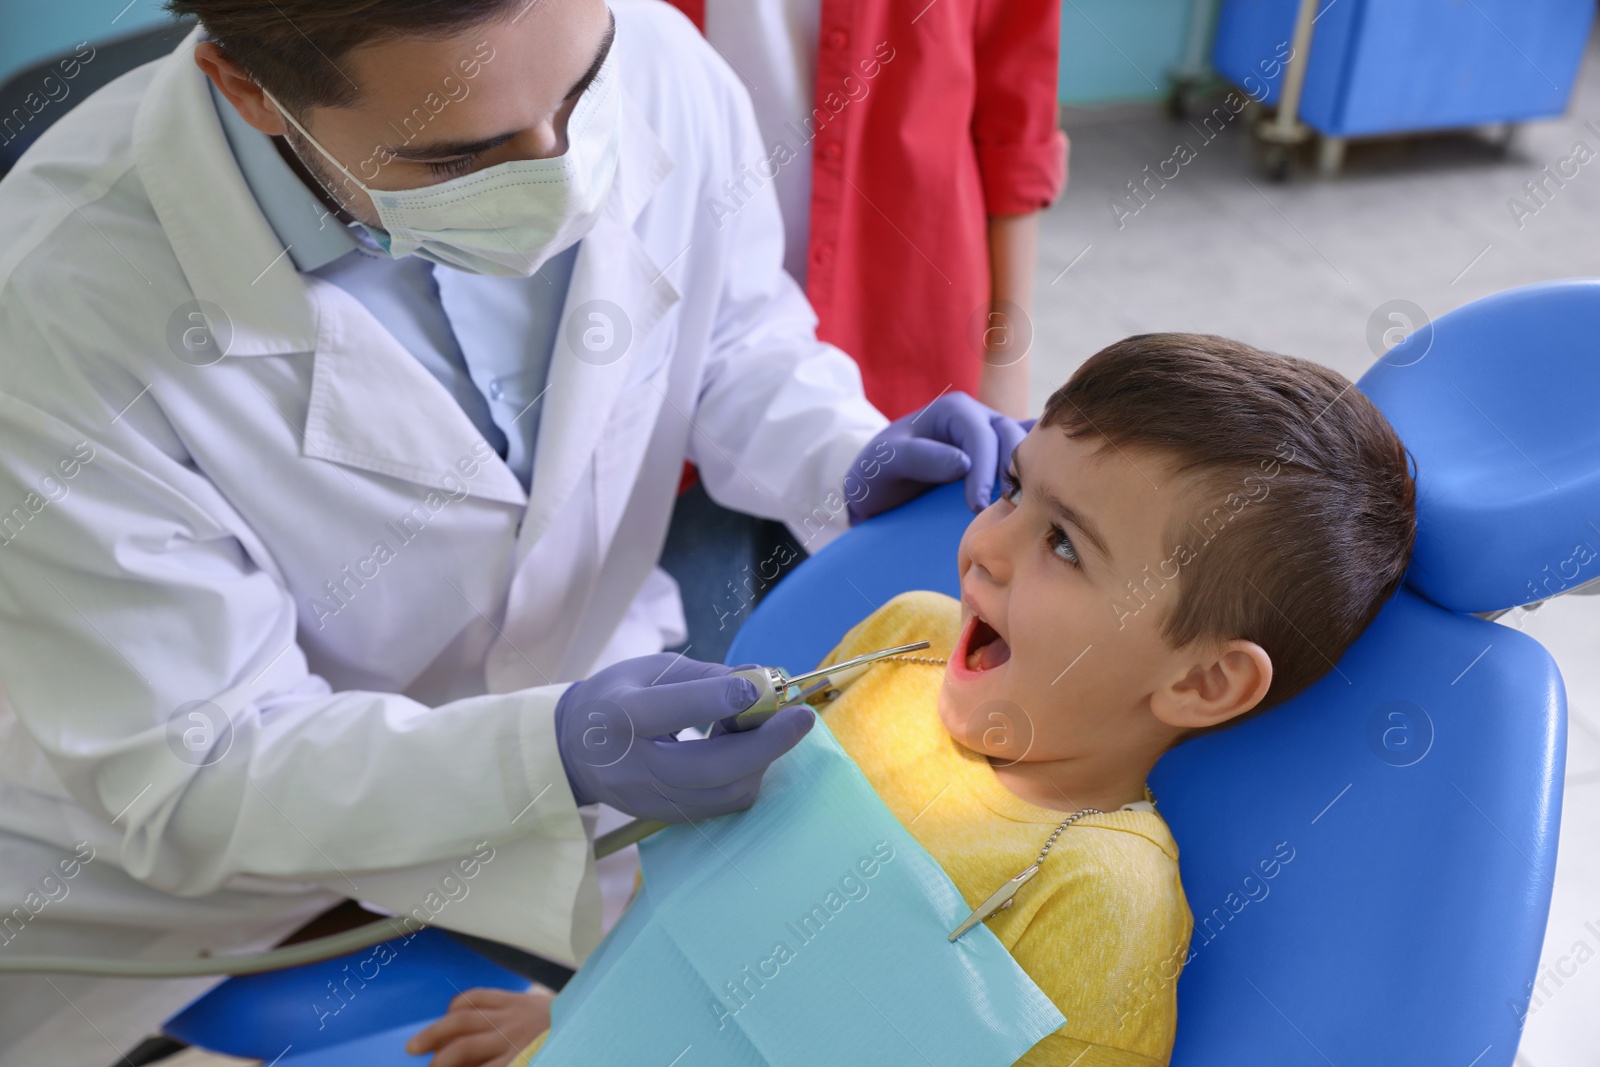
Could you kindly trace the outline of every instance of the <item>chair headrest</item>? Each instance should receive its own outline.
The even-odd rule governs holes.
[[[1600,280],[1572,280],[1517,288],[1467,304],[1420,328],[1364,374],[1357,385],[1384,412],[1416,459],[1418,490],[1418,540],[1406,583],[1437,604],[1463,613],[1495,611],[1546,599],[1600,576],[1600,318]]]

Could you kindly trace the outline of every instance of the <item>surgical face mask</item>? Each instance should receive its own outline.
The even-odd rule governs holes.
[[[546,261],[580,241],[594,226],[609,195],[619,160],[620,97],[613,49],[572,110],[567,127],[568,150],[559,157],[505,162],[461,177],[415,189],[373,190],[358,180],[267,92],[267,97],[291,125],[375,205],[383,231],[369,231],[377,243],[395,259],[411,254],[472,273],[505,276],[532,276]]]

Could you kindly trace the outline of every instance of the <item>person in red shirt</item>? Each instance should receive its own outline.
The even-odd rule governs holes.
[[[1059,195],[1066,179],[1067,140],[1056,124],[1060,0],[672,0],[703,32],[747,85],[766,152],[732,166],[719,196],[701,206],[715,223],[738,212],[756,196],[777,195],[785,228],[785,268],[805,290],[819,317],[818,335],[856,358],[869,400],[892,420],[915,412],[942,394],[964,392],[1013,419],[1027,414],[1032,293],[1039,212]],[[770,588],[813,549],[781,524],[735,515],[710,499],[687,464],[662,563],[682,589],[688,642],[697,656],[724,656],[738,627]]]
[[[1039,212],[1060,194],[1066,178],[1067,140],[1056,124],[1060,0],[670,0],[698,24],[749,87],[769,155],[731,174],[724,199],[707,205],[713,213],[736,211],[759,184],[775,183],[787,227],[786,267],[805,289],[820,319],[819,336],[857,358],[869,399],[893,420],[949,390],[960,390],[1017,419],[1027,415],[1031,301]]]

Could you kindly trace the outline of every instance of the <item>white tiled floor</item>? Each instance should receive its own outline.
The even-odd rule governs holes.
[[[1556,657],[1565,679],[1569,706],[1567,769],[1555,888],[1542,957],[1517,1063],[1519,1067],[1592,1067],[1600,1062],[1600,905],[1600,655],[1600,597],[1586,596],[1554,600],[1521,619],[1501,618],[1541,641]]]
[[[1175,329],[1225,334],[1277,351],[1308,356],[1357,378],[1374,360],[1367,338],[1369,316],[1389,299],[1409,299],[1432,316],[1505,288],[1553,278],[1600,275],[1600,45],[1593,41],[1568,116],[1527,126],[1504,157],[1476,137],[1453,136],[1352,146],[1340,180],[1319,181],[1305,167],[1288,186],[1269,184],[1254,167],[1241,119],[1212,141],[1150,106],[1068,110],[1063,122],[1073,142],[1071,182],[1066,196],[1047,214],[1036,300],[1032,411],[1088,354],[1130,333]],[[1567,685],[1570,713],[1566,790],[1554,897],[1540,973],[1518,1060],[1519,1067],[1595,1067],[1600,1064],[1600,597],[1570,597],[1503,619],[1543,641],[1559,662]],[[1579,141],[1597,154],[1519,226],[1508,204],[1546,166],[1570,156]],[[1181,139],[1197,150],[1196,157],[1120,227],[1110,202],[1172,153]]]

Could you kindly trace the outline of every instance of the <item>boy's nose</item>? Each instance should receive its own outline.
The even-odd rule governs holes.
[[[971,530],[968,548],[974,567],[981,568],[986,578],[994,584],[1006,584],[1010,579],[1021,539],[1019,524],[1012,521],[1016,515],[1012,515],[987,524],[978,529]]]

